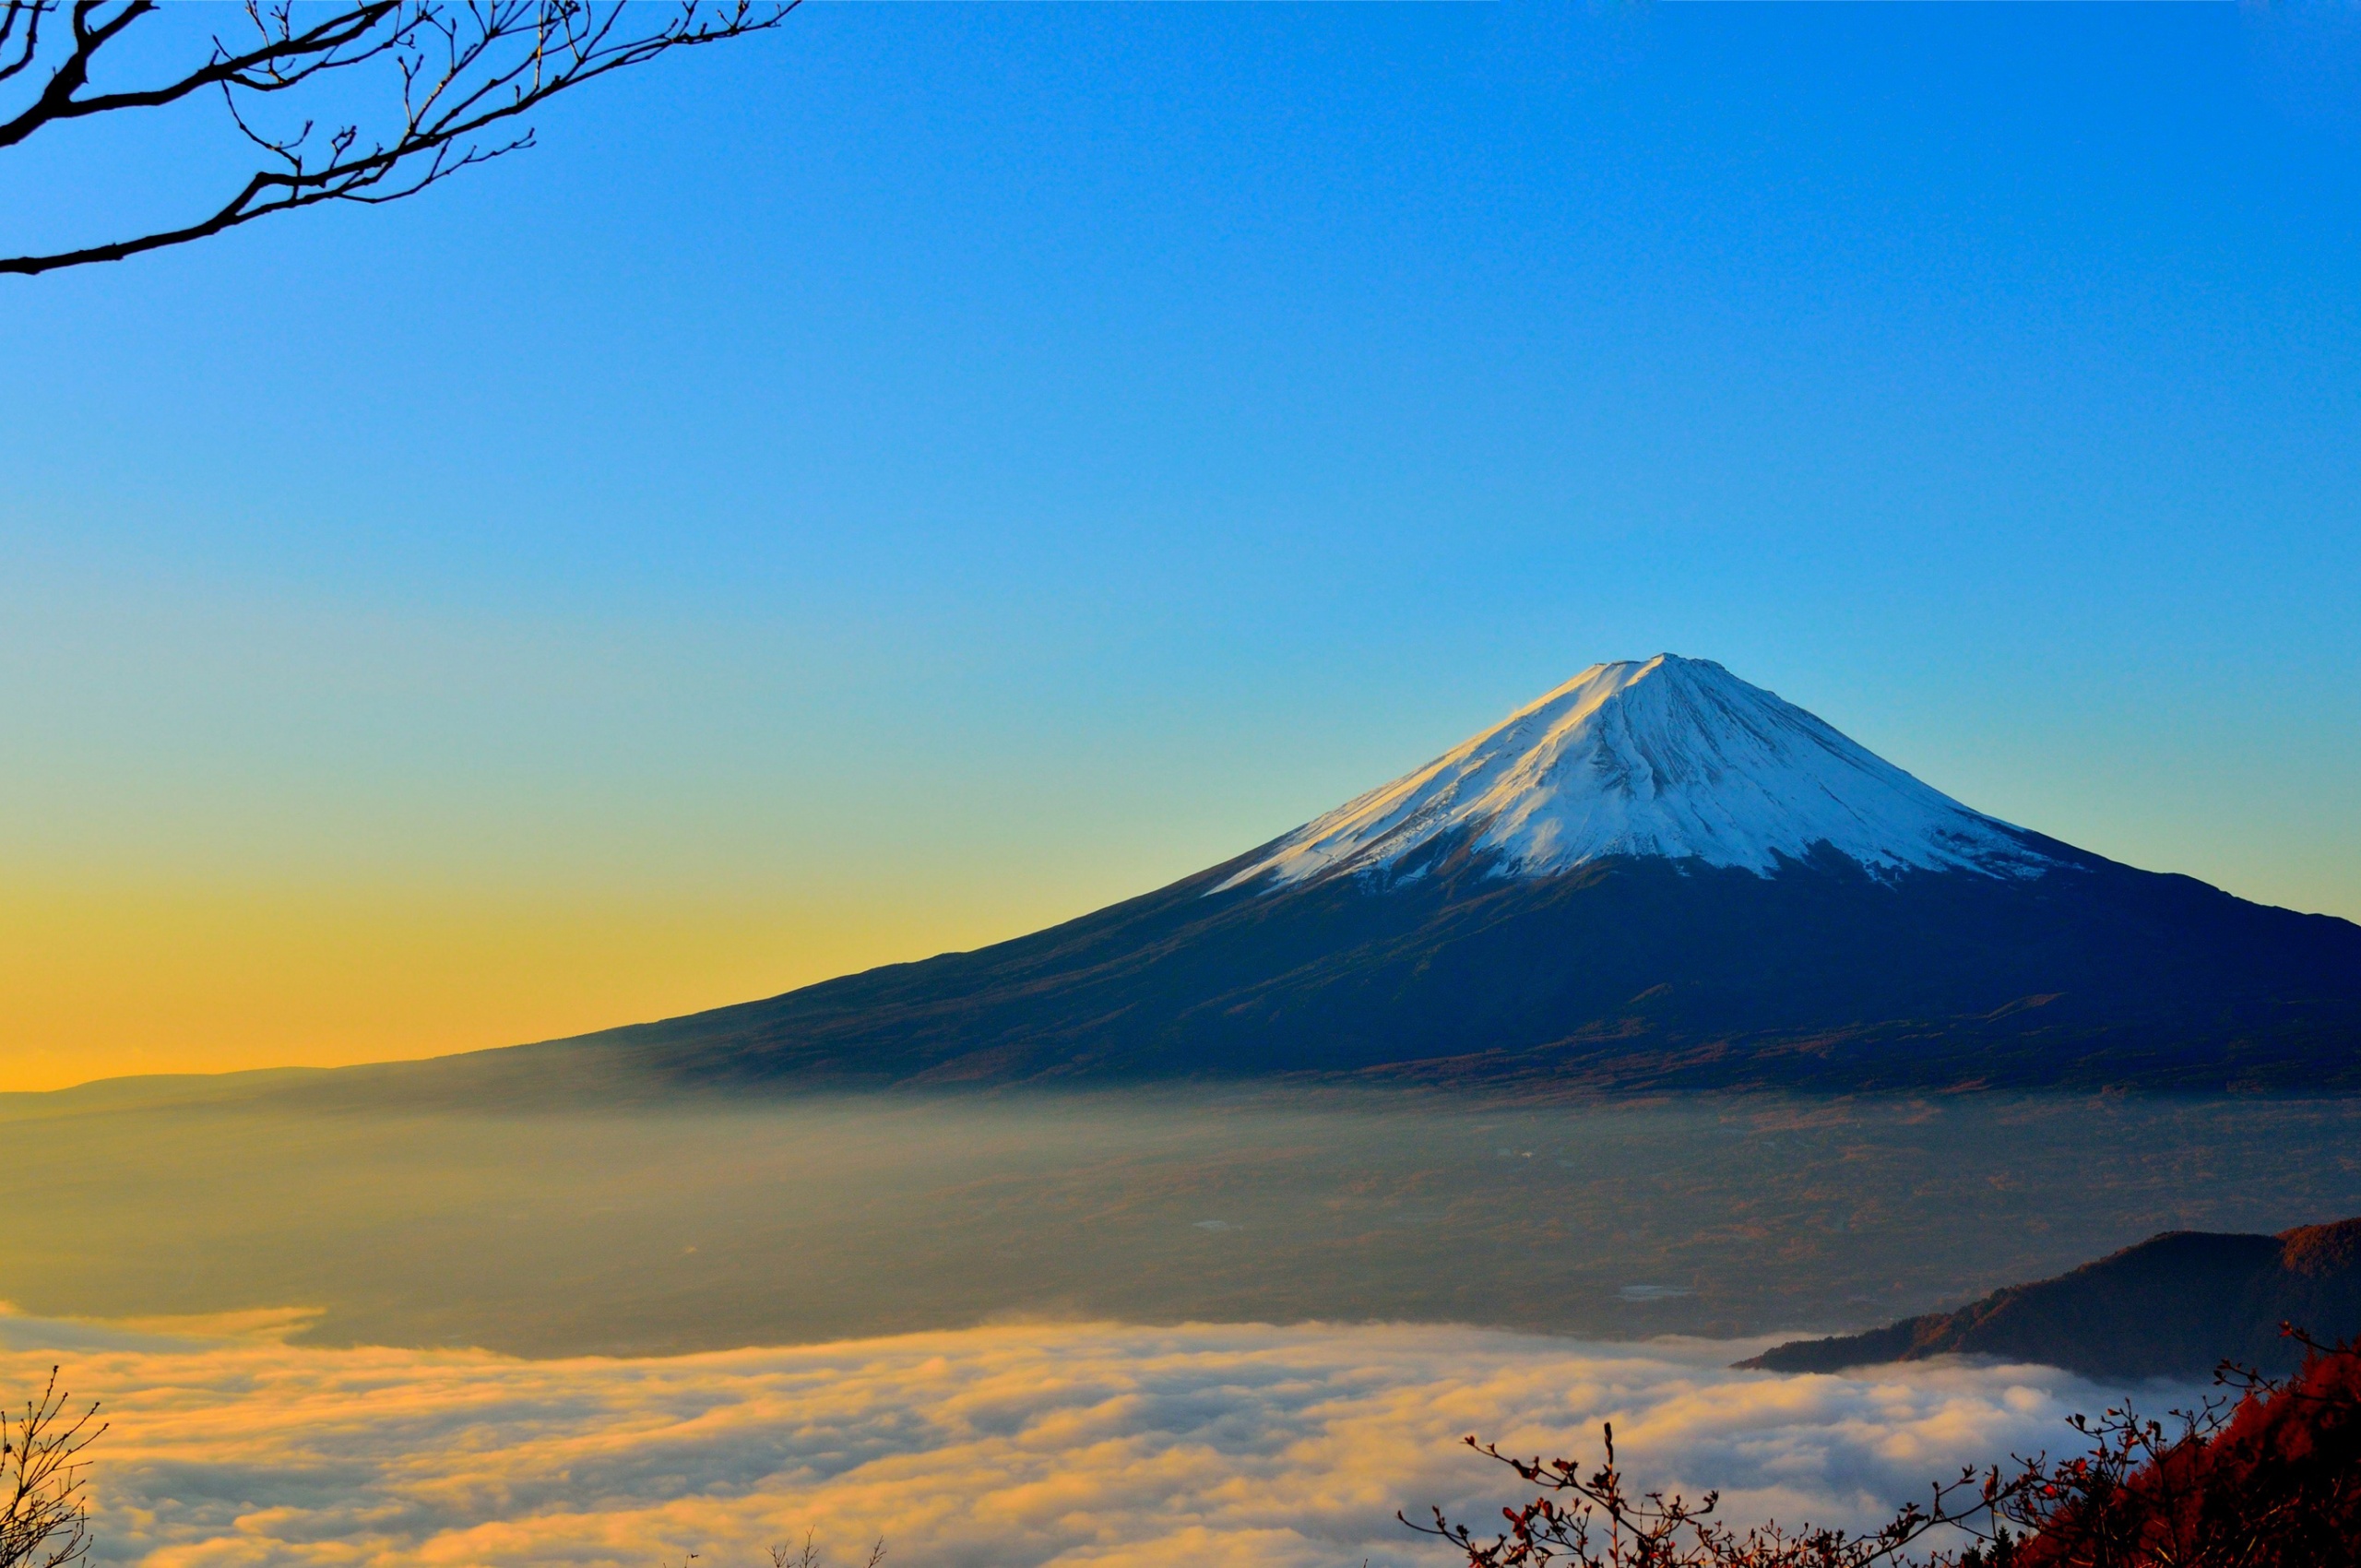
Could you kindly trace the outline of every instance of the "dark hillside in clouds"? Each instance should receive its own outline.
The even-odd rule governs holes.
[[[2042,1362],[2098,1378],[2202,1375],[2225,1359],[2278,1372],[2295,1370],[2301,1351],[2278,1331],[2289,1322],[2327,1341],[2361,1335],[2361,1218],[2266,1235],[2169,1231],[2056,1277],[2007,1288],[1957,1311],[1914,1317],[1867,1334],[1782,1345],[1741,1365],[1776,1372],[1833,1372],[1855,1366],[1961,1353]]]

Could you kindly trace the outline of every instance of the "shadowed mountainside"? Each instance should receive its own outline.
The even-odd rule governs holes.
[[[2280,1324],[2289,1322],[2331,1342],[2361,1333],[2361,1218],[2266,1235],[2170,1231],[2053,1278],[2004,1289],[1955,1312],[1921,1315],[1866,1334],[1783,1344],[1738,1365],[1780,1372],[1822,1372],[1949,1354],[1974,1354],[2052,1364],[2090,1376],[2139,1377],[2203,1374],[2226,1358],[2271,1372],[2289,1372],[2300,1361],[2300,1348],[2280,1336]]]
[[[1557,875],[1503,877],[1466,845],[1441,845],[1403,874],[1222,888],[1260,849],[1148,895],[1011,942],[834,980],[767,1000],[523,1050],[608,1052],[676,1084],[863,1086],[1147,1080],[1296,1073],[1350,1074],[1428,1081],[1542,1081],[1565,1089],[1721,1087],[1893,1088],[1975,1085],[2357,1089],[2361,1078],[2361,926],[2251,904],[2187,877],[2142,872],[2026,834],[2058,866],[2035,879],[1917,871],[1880,879],[1831,853],[1772,874],[1638,856],[1602,860]]]

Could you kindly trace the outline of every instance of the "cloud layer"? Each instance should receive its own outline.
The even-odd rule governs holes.
[[[1471,1431],[1517,1448],[1593,1454],[1598,1421],[1613,1419],[1626,1462],[1649,1482],[1724,1491],[1734,1516],[1858,1522],[1880,1516],[1944,1467],[2058,1444],[2062,1416],[2106,1396],[2049,1368],[1935,1365],[1858,1377],[1774,1377],[1724,1370],[1750,1347],[1697,1341],[1606,1346],[1453,1327],[1034,1324],[657,1360],[517,1360],[473,1351],[302,1348],[271,1342],[101,1330],[8,1319],[0,1370],[20,1388],[59,1359],[76,1396],[102,1397],[113,1426],[96,1452],[101,1561],[164,1565],[655,1564],[694,1552],[708,1568],[768,1562],[763,1547],[812,1531],[839,1562],[884,1535],[895,1568],[1145,1568],[1436,1562],[1391,1516],[1435,1502],[1478,1522],[1513,1493],[1513,1478],[1455,1446]]]

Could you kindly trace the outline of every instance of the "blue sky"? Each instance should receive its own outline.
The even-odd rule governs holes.
[[[0,286],[0,922],[115,932],[125,966],[208,932],[230,989],[100,1009],[40,960],[42,1038],[245,1039],[203,1061],[323,1060],[486,1043],[738,998],[853,967],[1008,935],[1219,860],[1407,767],[1596,659],[1672,650],[1723,660],[1970,803],[2109,854],[2302,909],[2361,914],[2361,31],[2348,9],[807,6],[779,34],[617,78],[539,115],[541,146],[396,208],[296,215],[176,253]],[[13,236],[74,238],[126,212],[186,210],[225,151],[195,113],[174,119],[168,158],[102,126],[0,169]],[[433,992],[460,949],[478,972],[398,1037],[272,1000],[291,927],[346,933],[302,960],[375,1016]],[[484,933],[540,920],[600,933],[506,953]],[[366,954],[389,909],[425,946],[394,969]]]

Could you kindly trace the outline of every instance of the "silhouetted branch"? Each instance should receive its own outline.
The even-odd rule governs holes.
[[[1395,1516],[1412,1530],[1444,1540],[1463,1554],[1469,1568],[1543,1568],[1560,1562],[1570,1568],[1869,1568],[1893,1562],[1932,1531],[1959,1531],[1979,1541],[1989,1539],[1996,1513],[2035,1480],[2003,1481],[1999,1470],[1964,1469],[1955,1480],[1932,1486],[1927,1503],[1909,1503],[1878,1530],[1863,1535],[1806,1526],[1792,1534],[1773,1521],[1749,1527],[1742,1535],[1714,1516],[1720,1494],[1709,1491],[1696,1502],[1655,1491],[1635,1495],[1617,1462],[1612,1424],[1603,1426],[1605,1462],[1587,1473],[1571,1459],[1518,1458],[1468,1436],[1466,1445],[1510,1468],[1542,1492],[1521,1508],[1502,1508],[1508,1529],[1487,1541],[1435,1509],[1431,1526]]]
[[[689,0],[661,6],[649,0],[381,0],[301,10],[293,0],[244,0],[247,32],[234,43],[216,35],[205,61],[141,88],[90,91],[92,64],[132,26],[160,12],[157,0],[0,0],[0,85],[48,65],[38,92],[0,124],[0,150],[20,144],[48,126],[104,113],[160,107],[218,89],[231,123],[259,153],[261,165],[218,207],[184,223],[65,251],[0,258],[0,273],[30,274],[117,259],[209,236],[266,216],[332,201],[376,204],[406,198],[467,168],[534,145],[534,128],[512,123],[556,94],[677,49],[706,45],[775,29],[801,0]],[[338,118],[326,132],[310,117],[283,131],[260,126],[257,113],[276,95],[302,88],[326,75],[376,65],[392,103],[377,117]],[[44,22],[62,12],[69,33],[59,50],[43,49]]]
[[[1691,1503],[1677,1494],[1634,1493],[1616,1460],[1611,1425],[1606,1429],[1606,1463],[1587,1473],[1569,1459],[1518,1459],[1469,1437],[1467,1443],[1541,1490],[1527,1504],[1501,1510],[1508,1529],[1488,1540],[1433,1509],[1433,1525],[1402,1523],[1449,1543],[1474,1568],[1866,1568],[1916,1562],[1927,1568],[2317,1568],[2361,1562],[2361,1348],[2328,1344],[2283,1324],[2308,1353],[2302,1371],[2285,1381],[2225,1362],[2216,1382],[2231,1393],[2155,1421],[2125,1406],[2069,1420],[2086,1450],[2062,1461],[2018,1456],[2011,1472],[1966,1469],[1870,1534],[1762,1525],[1741,1534],[1714,1517],[1716,1493]]]
[[[0,1491],[6,1491],[5,1505],[0,1507],[0,1568],[65,1568],[86,1558],[89,1546],[83,1467],[77,1456],[107,1429],[91,1425],[99,1409],[95,1403],[78,1416],[68,1417],[68,1396],[57,1388],[57,1369],[53,1367],[42,1396],[28,1401],[21,1415],[0,1421]]]

